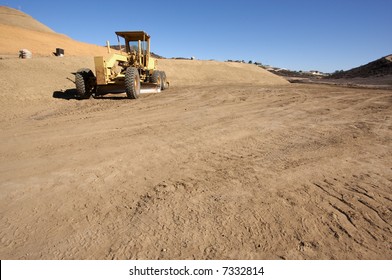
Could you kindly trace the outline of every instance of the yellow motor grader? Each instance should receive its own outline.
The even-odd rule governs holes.
[[[167,81],[165,72],[156,69],[157,61],[150,55],[150,36],[143,31],[126,31],[122,32],[115,32],[118,39],[120,53],[110,53],[110,45],[107,46],[109,54],[105,56],[98,56],[94,57],[95,69],[95,76],[91,69],[83,68],[78,70],[75,74],[75,81],[77,93],[79,98],[88,98],[92,95],[99,95],[111,92],[125,92],[128,98],[134,99],[138,98],[139,94],[145,92],[158,92],[167,88],[169,84]],[[120,38],[125,39],[125,47],[121,45]]]

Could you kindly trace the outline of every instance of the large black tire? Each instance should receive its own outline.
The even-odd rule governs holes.
[[[95,77],[93,73],[90,69],[84,68],[82,68],[77,71],[75,75],[75,82],[77,93],[79,98],[85,99],[90,98],[94,90],[95,86]]]
[[[137,99],[140,93],[140,77],[137,69],[133,67],[128,67],[125,73],[125,87],[126,93],[128,98],[133,99]]]
[[[150,78],[150,82],[153,83],[157,84],[162,90],[163,83],[162,80],[162,75],[161,71],[156,70],[156,72],[155,70]]]
[[[161,71],[162,83],[161,90],[164,90],[168,88],[167,80],[166,75],[164,71]]]

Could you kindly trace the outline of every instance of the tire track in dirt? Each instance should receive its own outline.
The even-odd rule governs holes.
[[[370,172],[368,173],[354,174],[351,178],[344,176],[331,179],[325,179],[321,182],[313,183],[311,187],[315,193],[311,193],[311,198],[317,200],[319,209],[328,214],[328,219],[322,221],[330,230],[339,242],[344,242],[353,246],[357,245],[375,253],[381,250],[385,252],[384,258],[390,257],[392,245],[392,213],[386,205],[390,205],[390,194],[387,193],[385,187],[390,186],[390,179],[379,176],[374,173]],[[374,192],[374,180],[381,182],[383,187]],[[373,240],[378,242],[376,245],[365,240]]]

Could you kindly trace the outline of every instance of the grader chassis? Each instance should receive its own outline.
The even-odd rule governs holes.
[[[84,68],[78,70],[75,74],[75,81],[77,93],[79,98],[88,98],[92,95],[96,96],[108,93],[123,92],[125,91],[128,98],[133,99],[138,98],[141,92],[158,92],[167,88],[169,84],[167,81],[165,72],[156,69],[157,61],[150,55],[150,36],[143,31],[121,31],[116,33],[118,40],[120,53],[110,53],[110,47],[108,44],[108,55],[94,57],[95,69],[95,76],[91,69]],[[125,39],[125,51],[120,42],[120,38]]]

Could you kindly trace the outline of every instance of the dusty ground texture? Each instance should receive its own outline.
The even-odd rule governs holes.
[[[160,61],[160,67],[166,71],[173,86],[167,91],[143,96],[137,100],[124,99],[125,95],[111,96],[87,100],[75,100],[71,70],[92,65],[92,58],[67,57],[26,60],[0,60],[2,110],[0,128],[0,259],[392,259],[392,119],[392,91],[333,87],[325,85],[288,84],[280,78],[247,65],[242,66],[213,62]],[[244,72],[249,73],[249,78],[242,77]]]

